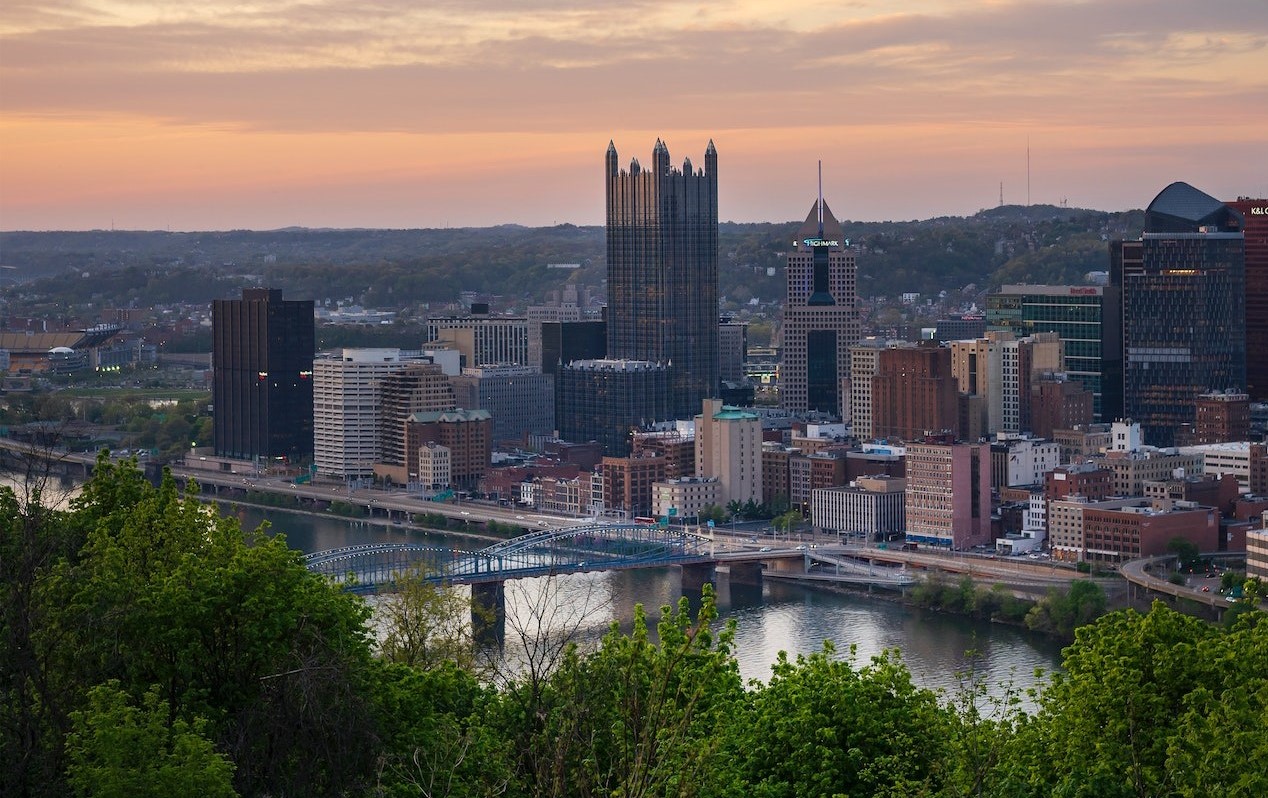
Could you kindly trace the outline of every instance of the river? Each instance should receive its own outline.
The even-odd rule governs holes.
[[[853,646],[860,665],[886,650],[898,650],[917,684],[953,695],[968,669],[984,682],[990,695],[1001,696],[1011,687],[1021,689],[1032,685],[1036,670],[1050,672],[1060,665],[1060,645],[1016,628],[908,607],[885,599],[767,580],[760,588],[735,585],[720,595],[720,619],[736,622],[735,654],[744,679],[766,679],[779,651],[802,655],[821,650],[824,640],[832,640],[839,657],[847,656]],[[565,607],[557,616],[580,620],[582,637],[597,638],[615,619],[628,629],[636,602],[644,605],[654,620],[661,605],[676,602],[682,591],[677,568],[635,570],[559,576],[553,585],[544,578],[507,582],[507,612],[512,619],[542,605],[547,593],[560,596]],[[238,508],[232,511],[248,529],[267,519],[273,532],[286,533],[289,545],[306,552],[372,542],[420,541],[420,534],[398,527],[268,509]],[[443,545],[470,549],[484,545],[475,540],[446,536],[430,539]]]

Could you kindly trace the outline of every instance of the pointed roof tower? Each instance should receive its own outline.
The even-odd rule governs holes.
[[[605,163],[608,175],[616,175],[619,171],[618,158],[617,151],[614,145],[614,141],[610,140],[605,157]]]
[[[844,247],[845,238],[843,228],[822,199],[818,199],[813,203],[804,223],[799,229],[797,235],[797,244],[799,248],[807,248],[806,240],[821,240],[836,243],[830,246],[834,249],[840,249]]]

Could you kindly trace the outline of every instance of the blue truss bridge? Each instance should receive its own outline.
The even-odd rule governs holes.
[[[475,551],[470,551],[417,544],[368,544],[312,553],[304,557],[308,570],[324,575],[356,592],[369,593],[389,588],[399,574],[420,572],[433,582],[478,585],[540,575],[637,568],[709,562],[714,559],[712,539],[678,527],[661,528],[655,525],[598,523],[534,532]]]

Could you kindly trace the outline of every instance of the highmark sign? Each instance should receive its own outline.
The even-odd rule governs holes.
[[[803,244],[807,247],[838,247],[843,245],[841,241],[825,239],[814,237],[803,239]],[[847,238],[844,242],[844,246],[849,246],[849,241]]]

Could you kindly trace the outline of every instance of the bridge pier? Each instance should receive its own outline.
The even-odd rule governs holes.
[[[714,582],[715,572],[715,567],[713,563],[698,563],[680,565],[681,573],[682,592],[693,592],[698,593],[702,591],[705,584]]]
[[[474,639],[483,643],[495,643],[501,645],[505,637],[505,619],[506,615],[505,594],[505,583],[501,581],[471,584],[471,615],[473,635]]]

